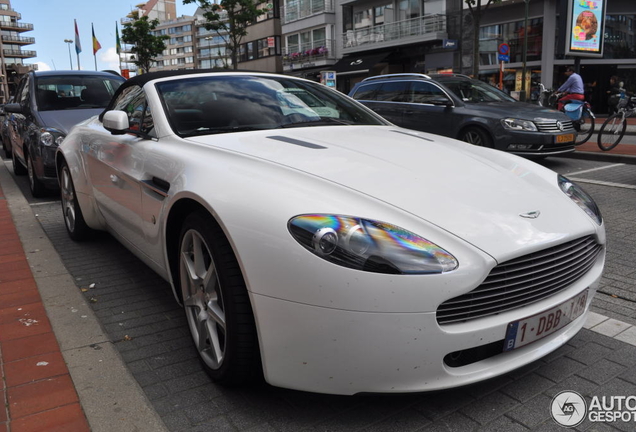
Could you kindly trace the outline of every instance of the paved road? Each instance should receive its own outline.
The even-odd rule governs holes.
[[[84,293],[134,376],[167,426],[172,431],[398,431],[419,430],[436,431],[499,430],[504,431],[561,430],[550,418],[548,407],[552,397],[563,390],[574,390],[586,395],[636,395],[636,347],[588,330],[583,330],[568,344],[545,358],[522,369],[487,382],[460,389],[425,394],[346,397],[313,394],[275,388],[263,383],[245,389],[226,389],[211,383],[202,369],[190,341],[189,331],[181,310],[173,299],[169,286],[108,235],[104,235],[92,242],[78,244],[69,240],[63,224],[59,202],[55,194],[43,199],[29,199],[34,212],[79,287]],[[593,310],[601,314],[636,324],[636,210],[636,166],[561,158],[551,158],[541,162],[546,166],[579,181],[596,199],[605,216],[609,241],[607,270],[603,279],[601,293],[594,299]],[[593,430],[634,430],[634,423],[594,424]],[[16,178],[25,195],[29,197],[25,178]],[[579,429],[584,430],[591,426],[586,421]]]

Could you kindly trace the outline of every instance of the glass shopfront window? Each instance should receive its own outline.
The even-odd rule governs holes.
[[[498,46],[502,43],[507,43],[510,47],[510,62],[522,62],[523,49],[526,30],[524,27],[524,20],[509,23],[480,27],[480,64],[485,65],[494,65],[499,63],[498,58]],[[543,25],[543,17],[528,20],[527,37],[527,61],[541,60]]]
[[[632,59],[636,57],[636,15],[607,15],[605,25],[605,33],[604,58],[607,59]]]

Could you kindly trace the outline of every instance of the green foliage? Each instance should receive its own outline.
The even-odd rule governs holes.
[[[133,46],[130,50],[133,53],[132,62],[141,69],[143,73],[147,73],[151,67],[155,57],[162,53],[166,48],[165,40],[169,39],[168,35],[155,36],[151,33],[160,23],[158,19],[150,20],[147,16],[139,17],[138,13],[134,13],[133,20],[123,24],[122,33],[122,41]]]
[[[265,9],[260,9],[256,6],[260,3],[254,0],[222,0],[218,3],[213,3],[209,0],[183,0],[183,4],[188,4],[195,3],[204,11],[203,15],[206,20],[204,27],[208,30],[214,31],[226,40],[226,49],[231,53],[232,65],[234,69],[238,69],[238,54],[242,39],[248,34],[247,28],[250,24],[254,23],[259,16],[268,11]],[[225,11],[227,15],[221,14]]]

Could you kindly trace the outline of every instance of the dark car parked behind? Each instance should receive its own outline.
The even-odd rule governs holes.
[[[524,156],[542,156],[574,152],[575,132],[571,119],[562,113],[550,108],[519,102],[493,86],[463,75],[453,74],[436,75],[408,74],[392,74],[370,77],[357,84],[349,95],[359,101],[398,126],[455,138],[477,145],[494,148]]]
[[[5,104],[5,115],[12,115],[12,120],[7,123],[6,135],[15,175],[29,174],[29,184],[33,196],[42,196],[47,188],[58,188],[58,183],[54,156],[58,146],[74,125],[102,112],[109,102],[112,95],[125,79],[108,72],[90,71],[30,71],[20,80],[15,97],[15,103]]]

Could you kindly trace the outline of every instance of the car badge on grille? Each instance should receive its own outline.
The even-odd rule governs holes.
[[[562,123],[560,122],[562,121],[557,121],[556,124],[557,128],[561,131],[564,131],[564,127]]]
[[[540,215],[540,211],[536,210],[538,211],[532,211],[527,213],[523,213],[518,216],[520,216],[524,218],[535,219],[539,217]]]

